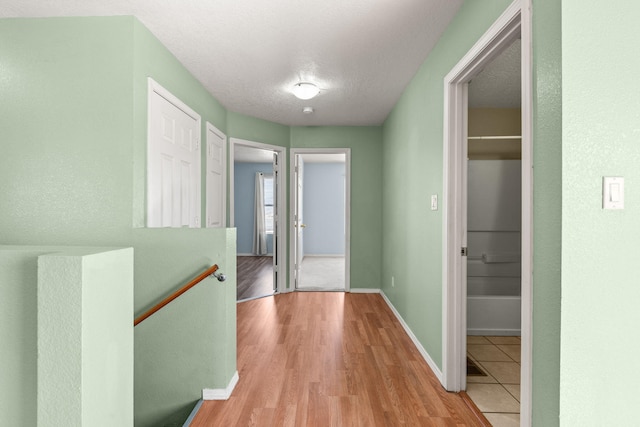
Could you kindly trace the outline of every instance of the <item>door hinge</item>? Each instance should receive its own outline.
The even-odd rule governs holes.
[[[468,248],[466,247],[462,247],[461,250],[461,255],[463,256],[467,256],[468,254]]]
[[[197,149],[201,148],[200,147],[200,143],[199,139],[196,138],[195,142],[196,148]]]

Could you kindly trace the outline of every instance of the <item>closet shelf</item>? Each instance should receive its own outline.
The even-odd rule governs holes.
[[[519,135],[515,135],[517,136],[472,136],[468,137],[468,140],[503,140],[520,139],[523,137]]]

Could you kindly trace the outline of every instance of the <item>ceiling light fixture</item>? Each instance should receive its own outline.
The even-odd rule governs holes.
[[[314,109],[312,107],[308,106],[303,108],[303,113],[306,114],[310,114],[314,112]]]
[[[315,84],[311,83],[303,82],[295,84],[292,90],[294,95],[298,98],[304,100],[312,99],[319,94],[320,90]]]

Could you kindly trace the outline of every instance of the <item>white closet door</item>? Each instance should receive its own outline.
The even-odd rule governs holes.
[[[200,227],[201,196],[200,191],[201,169],[200,138],[200,116],[151,79],[149,79],[149,115],[147,172],[148,176],[147,196],[147,227]]]
[[[207,121],[207,129],[206,140],[207,147],[206,156],[206,195],[207,217],[206,227],[211,227],[222,228],[226,226],[226,162],[226,136]]]

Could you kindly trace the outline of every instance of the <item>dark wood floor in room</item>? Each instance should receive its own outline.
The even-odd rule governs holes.
[[[273,256],[237,256],[237,301],[252,298],[261,297],[273,294]]]
[[[445,391],[382,298],[379,294],[357,294],[330,292],[297,292],[249,301],[238,305],[238,348],[237,363],[240,379],[228,401],[205,401],[191,426],[412,426],[482,426],[459,395]]]

